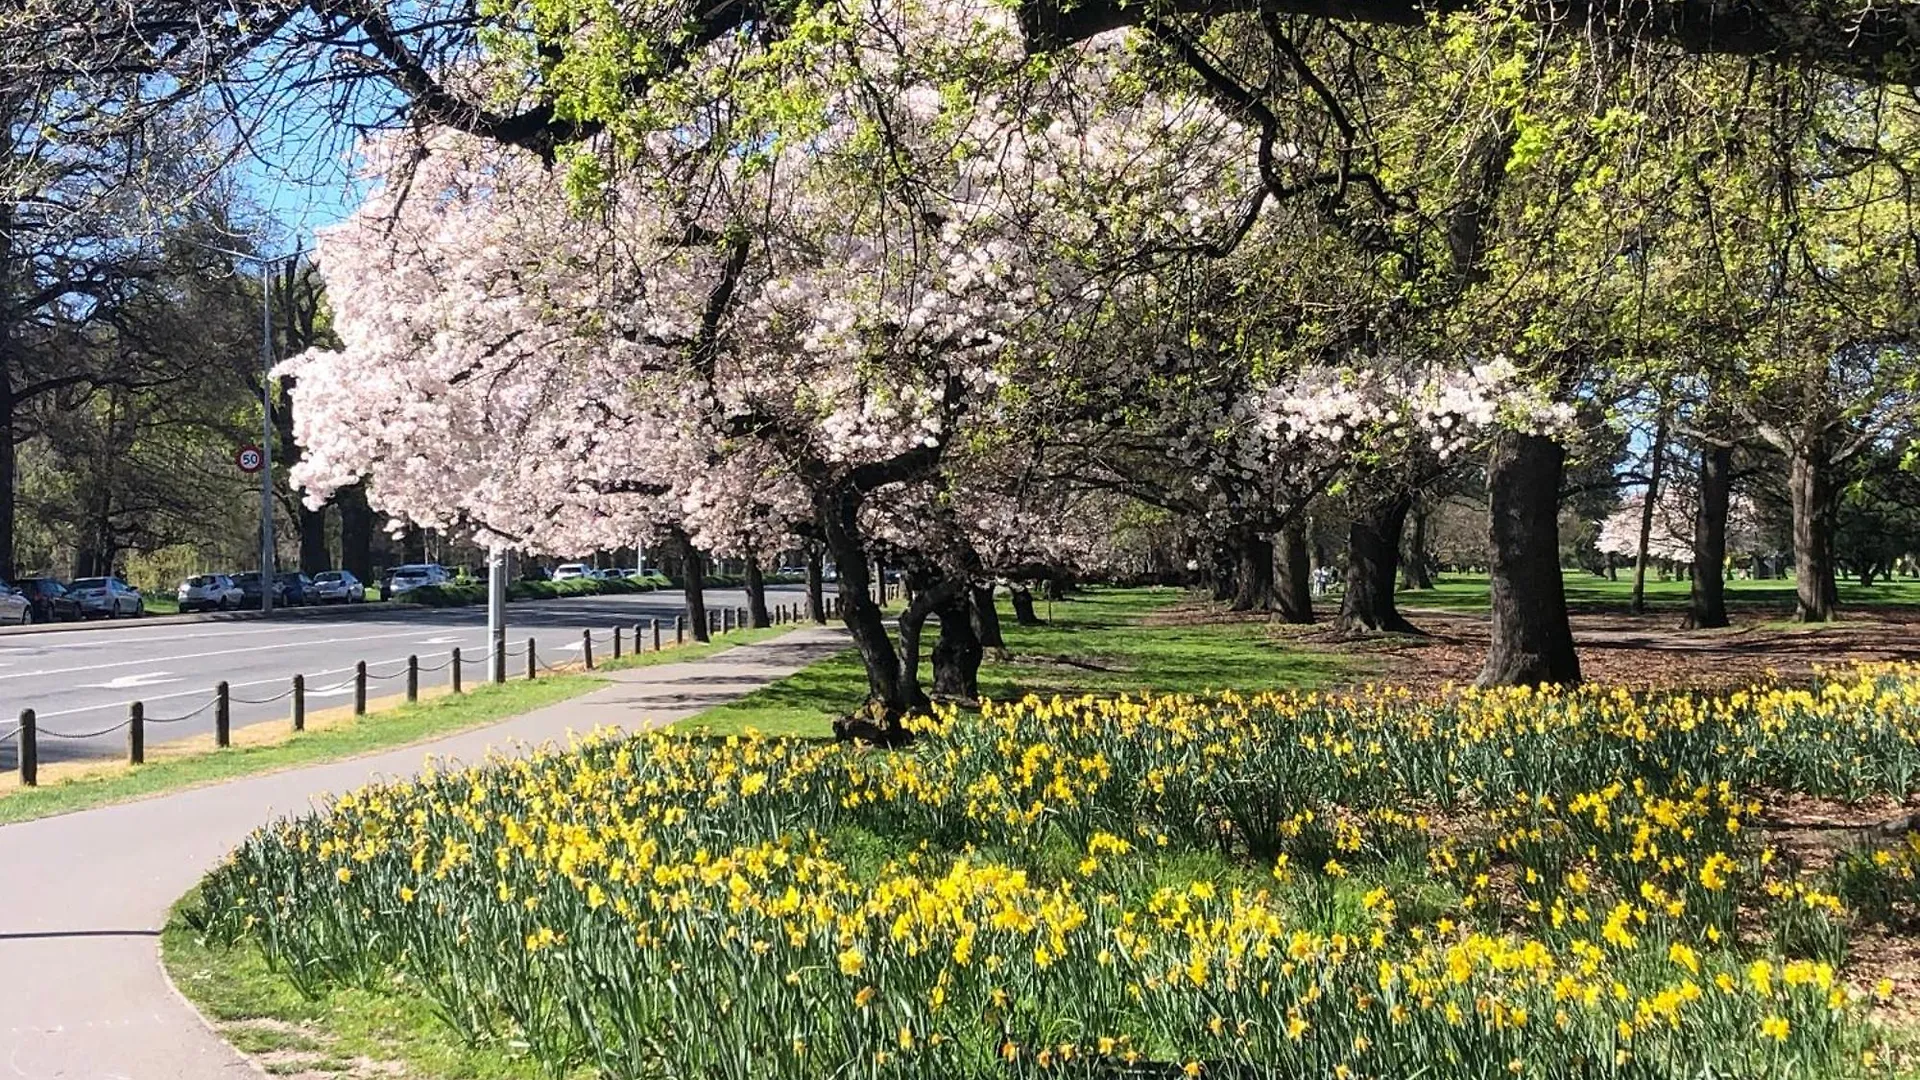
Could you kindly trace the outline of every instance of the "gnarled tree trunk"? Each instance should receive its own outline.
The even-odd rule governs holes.
[[[976,584],[971,587],[969,613],[975,635],[981,648],[992,650],[996,656],[1004,658],[1008,652],[995,601],[995,584],[990,581],[983,585]]]
[[[1402,588],[1412,590],[1432,590],[1434,586],[1431,571],[1431,563],[1427,549],[1428,520],[1431,512],[1424,508],[1416,508],[1410,512],[1412,528],[1407,541],[1407,549],[1402,561]]]
[[[1693,538],[1693,560],[1695,572],[1692,579],[1689,609],[1684,626],[1698,630],[1729,626],[1725,603],[1725,570],[1727,523],[1730,504],[1732,447],[1708,444],[1702,450],[1697,479],[1699,494]]]
[[[983,642],[976,629],[977,591],[963,581],[937,608],[940,625],[940,634],[932,653],[933,681],[932,696],[939,700],[975,703],[980,697],[978,676],[984,654]]]
[[[1398,569],[1400,538],[1411,503],[1411,496],[1402,492],[1359,508],[1349,526],[1348,562],[1345,589],[1337,624],[1343,632],[1421,633],[1397,611],[1394,591]]]
[[[1036,613],[1033,597],[1029,587],[1023,583],[1010,585],[1010,601],[1015,613],[1016,626],[1039,626],[1041,622]]]
[[[1489,463],[1490,516],[1489,527],[1491,605],[1491,648],[1477,682],[1482,686],[1576,684],[1581,676],[1567,613],[1559,561],[1558,506],[1565,450],[1548,437],[1509,431],[1498,438]]]
[[[1832,551],[1832,519],[1835,495],[1823,448],[1796,449],[1790,456],[1789,486],[1792,509],[1796,591],[1795,621],[1826,622],[1836,617],[1837,592]]]
[[[683,534],[677,537],[681,550],[685,613],[693,639],[698,642],[707,642],[711,640],[707,612],[704,602],[704,582],[707,567],[705,557],[693,544],[689,538]]]
[[[767,604],[765,578],[756,552],[748,551],[745,560],[745,588],[748,599],[750,625],[755,628],[766,628],[772,625],[771,615]]]
[[[817,624],[824,625],[827,620],[824,597],[823,556],[819,545],[809,540],[805,547],[807,559],[806,566],[806,591],[807,617]]]
[[[339,510],[341,521],[341,566],[363,582],[370,582],[373,577],[372,543],[374,532],[373,512],[368,504],[363,483],[357,483],[350,487],[342,489],[335,495],[334,504]]]
[[[1649,560],[1649,550],[1652,524],[1658,500],[1664,465],[1668,426],[1667,417],[1663,412],[1658,421],[1650,451],[1651,461],[1647,488],[1643,498],[1637,540],[1635,570],[1629,607],[1632,614],[1644,614],[1646,610],[1645,595],[1645,583]]]
[[[1312,606],[1312,571],[1309,548],[1304,525],[1296,520],[1282,529],[1278,536],[1276,598],[1278,611],[1285,622],[1292,624],[1310,624],[1315,621]]]
[[[815,496],[815,511],[821,534],[838,570],[837,585],[842,618],[860,654],[869,680],[869,708],[880,713],[874,732],[851,724],[840,729],[843,735],[865,738],[872,737],[889,742],[905,741],[900,719],[916,707],[916,690],[903,675],[900,657],[887,630],[873,580],[869,576],[868,554],[858,520],[861,499],[852,489]]]
[[[298,526],[300,537],[299,570],[308,575],[317,574],[333,568],[326,532],[327,515],[325,505],[317,510],[307,507],[303,501],[299,508]]]
[[[1275,606],[1274,549],[1272,541],[1248,524],[1233,529],[1231,540],[1235,552],[1234,583],[1231,611],[1269,611]]]

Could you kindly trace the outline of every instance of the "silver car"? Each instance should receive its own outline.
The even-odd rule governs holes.
[[[34,621],[34,613],[31,603],[22,590],[4,581],[0,581],[0,623],[17,623],[23,626]]]
[[[244,592],[227,574],[208,574],[193,576],[182,582],[177,592],[178,609],[183,613],[196,611],[227,610],[238,607],[244,602]]]
[[[359,603],[365,600],[364,584],[351,572],[342,570],[320,572],[312,578],[312,590],[314,598],[323,603]]]
[[[80,603],[82,617],[102,616],[116,618],[122,615],[140,616],[144,614],[144,598],[140,592],[114,577],[79,578],[68,587],[69,594]]]

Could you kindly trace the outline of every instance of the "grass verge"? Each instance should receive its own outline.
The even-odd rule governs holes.
[[[496,685],[481,683],[457,697],[440,688],[424,689],[422,701],[407,705],[400,696],[370,701],[368,716],[354,717],[349,706],[308,714],[308,731],[297,735],[281,723],[261,723],[235,729],[231,748],[215,749],[210,735],[149,745],[144,766],[100,760],[43,764],[39,787],[19,787],[16,772],[0,776],[0,824],[37,819],[267,772],[355,757],[410,745],[492,723],[583,694],[606,684],[597,674],[663,663],[697,660],[723,650],[777,636],[788,627],[732,632],[710,643],[695,643],[599,662],[594,675],[572,668],[531,681],[519,679]]]
[[[979,675],[983,696],[1008,701],[1032,692],[1043,695],[1153,691],[1181,693],[1320,685],[1360,670],[1366,659],[1310,649],[1284,639],[1261,621],[1177,625],[1153,621],[1154,614],[1176,602],[1184,594],[1171,588],[1091,589],[1065,600],[1038,604],[1042,625],[1021,627],[1004,599],[999,610],[1009,654],[1004,660],[989,656]],[[676,724],[677,732],[725,735],[752,730],[771,735],[829,738],[832,720],[856,709],[867,696],[866,671],[851,649],[734,701]],[[925,637],[923,653],[931,650],[937,627]],[[923,657],[922,679],[930,673]]]

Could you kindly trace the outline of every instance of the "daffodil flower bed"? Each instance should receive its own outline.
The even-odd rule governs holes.
[[[1846,942],[1861,913],[1835,893],[1849,873],[1884,912],[1912,911],[1920,847],[1900,841],[1811,870],[1769,845],[1758,793],[1906,797],[1920,774],[1920,670],[1856,668],[1807,689],[1761,687],[1728,696],[1461,690],[1422,700],[1400,690],[1026,701],[922,718],[913,749],[894,753],[794,741],[598,735],[568,749],[352,792],[323,812],[263,828],[204,882],[197,923],[213,942],[254,946],[299,986],[386,985],[399,975],[464,1035],[521,1039],[553,1070],[588,1068],[609,1077],[1779,1077],[1871,1073],[1887,1064],[1867,1008],[1890,988],[1849,985]]]

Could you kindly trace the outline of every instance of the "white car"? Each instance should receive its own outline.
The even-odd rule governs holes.
[[[313,595],[320,603],[359,603],[365,600],[365,585],[351,572],[342,570],[323,571],[313,577]]]
[[[584,563],[575,562],[561,564],[555,568],[552,578],[555,582],[584,578],[592,578],[596,576],[595,571]]]
[[[26,626],[34,621],[34,612],[30,601],[21,589],[0,580],[0,621],[17,623]]]
[[[245,600],[243,590],[226,574],[207,574],[193,576],[182,582],[177,591],[178,610],[184,613],[196,611],[227,610],[241,606]]]
[[[397,596],[425,586],[443,584],[450,580],[450,575],[441,567],[436,564],[409,564],[394,568],[389,581],[389,595]]]
[[[69,586],[68,593],[80,602],[83,617],[99,615],[115,619],[123,614],[139,616],[144,614],[144,600],[139,591],[113,577],[79,578]]]

